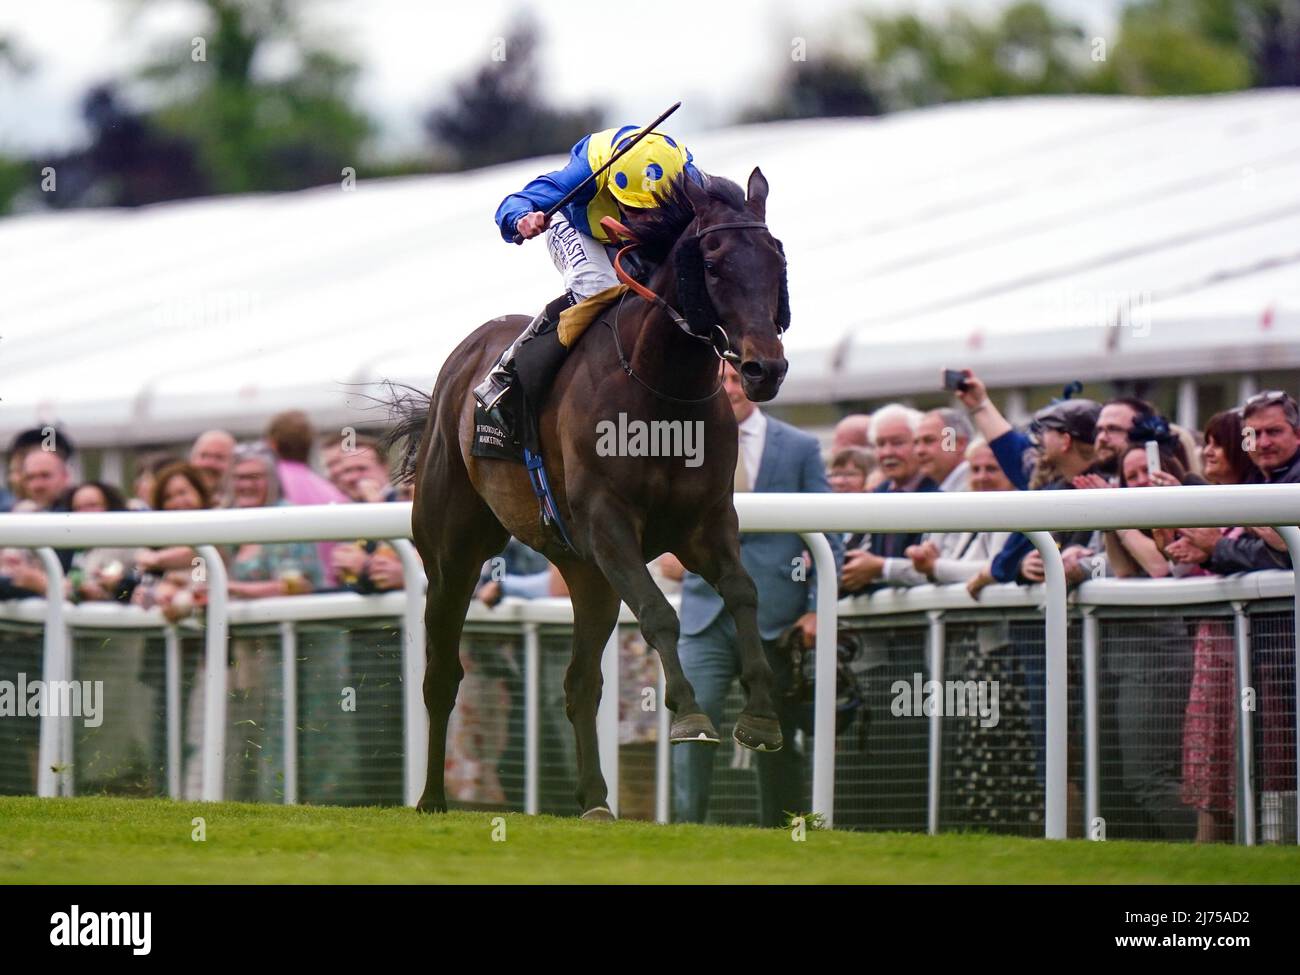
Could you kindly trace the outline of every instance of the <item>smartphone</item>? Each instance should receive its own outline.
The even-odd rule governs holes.
[[[1155,440],[1145,441],[1148,469],[1148,477],[1161,471],[1159,445]]]
[[[964,372],[960,370],[945,369],[943,372],[943,380],[945,388],[952,391],[963,392],[967,386],[967,378]]]

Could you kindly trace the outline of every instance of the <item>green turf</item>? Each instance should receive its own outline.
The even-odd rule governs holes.
[[[209,804],[110,798],[47,799],[0,797],[0,883],[662,883],[1257,883],[1300,882],[1300,851],[1295,847],[1249,848],[1126,842],[1047,841],[972,834],[940,835],[809,831],[805,842],[794,842],[789,830],[657,825],[635,822],[585,823],[575,819],[505,815],[505,841],[494,842],[492,813],[462,812],[430,817],[402,808],[283,807],[229,803]],[[205,818],[206,841],[192,840],[193,817]]]

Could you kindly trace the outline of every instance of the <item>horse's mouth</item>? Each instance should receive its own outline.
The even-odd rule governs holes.
[[[750,360],[742,365],[740,371],[743,391],[748,399],[755,402],[768,402],[776,396],[785,377],[788,366],[788,360],[782,359]]]
[[[780,387],[780,381],[771,383],[752,384],[744,384],[744,390],[747,398],[752,401],[758,403],[768,402],[775,397]]]

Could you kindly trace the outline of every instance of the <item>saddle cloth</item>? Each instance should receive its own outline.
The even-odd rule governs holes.
[[[508,460],[522,464],[524,462],[522,446],[513,442],[506,432],[494,423],[483,408],[475,402],[475,425],[471,451],[471,456]]]

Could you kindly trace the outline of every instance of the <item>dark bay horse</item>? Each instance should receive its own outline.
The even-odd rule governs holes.
[[[598,758],[596,716],[602,688],[601,657],[623,601],[634,611],[647,643],[658,651],[666,678],[666,704],[675,715],[670,736],[674,742],[718,743],[718,733],[699,706],[678,658],[679,620],[648,572],[646,563],[668,551],[717,589],[736,622],[747,703],[734,728],[736,740],[750,748],[775,751],[783,745],[773,701],[773,681],[757,628],[755,585],[741,564],[732,490],[738,445],[736,421],[718,380],[720,354],[738,364],[746,396],[761,403],[775,397],[787,369],[779,334],[789,322],[784,253],[764,224],[767,181],[756,167],[746,192],[731,181],[712,176],[703,188],[685,177],[634,227],[641,254],[655,262],[647,286],[685,319],[679,326],[664,307],[630,293],[589,327],[566,358],[539,416],[542,448],[559,509],[574,544],[572,552],[539,523],[538,504],[522,464],[470,456],[475,417],[472,387],[529,320],[522,315],[485,322],[456,347],[442,368],[431,398],[421,394],[391,402],[396,422],[387,442],[408,438],[400,479],[415,478],[412,534],[427,573],[427,665],[423,691],[429,717],[428,772],[419,810],[445,812],[444,768],[447,725],[463,673],[458,654],[462,627],[483,563],[502,549],[511,534],[556,564],[569,588],[574,614],[573,651],[565,679],[566,711],[576,733],[579,801],[584,818],[612,818]],[[610,456],[598,449],[598,424],[631,420],[703,422],[703,463],[688,467],[682,457]],[[620,364],[621,350],[629,350],[630,373]]]

